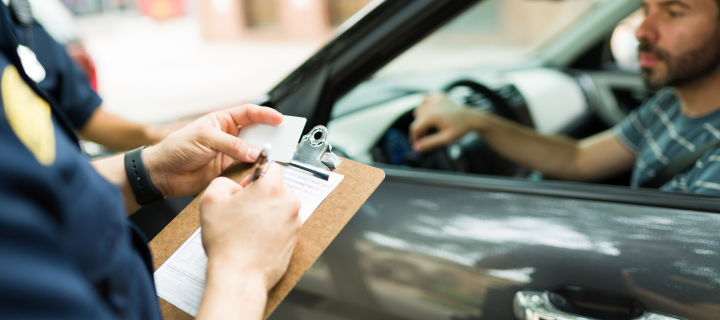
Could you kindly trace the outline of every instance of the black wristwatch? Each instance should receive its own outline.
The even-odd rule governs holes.
[[[144,146],[128,152],[124,155],[124,161],[126,173],[135,197],[138,204],[142,206],[148,205],[157,201],[161,201],[165,198],[160,191],[155,187],[150,178],[143,161],[142,152],[145,147]]]

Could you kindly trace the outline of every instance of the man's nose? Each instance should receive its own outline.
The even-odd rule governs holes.
[[[655,43],[659,37],[656,26],[656,22],[653,16],[648,14],[643,20],[641,24],[636,28],[635,35],[639,42],[644,42]]]

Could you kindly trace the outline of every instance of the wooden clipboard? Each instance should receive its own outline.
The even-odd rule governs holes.
[[[269,291],[264,319],[270,315],[358,210],[384,179],[385,175],[383,170],[343,158],[339,167],[332,171],[345,176],[339,185],[320,205],[303,225],[287,271],[277,284]],[[200,227],[199,212],[199,195],[164,229],[149,243],[155,271]],[[158,297],[163,318],[167,320],[193,319],[193,317],[161,298]],[[251,172],[252,164],[240,163],[236,162],[221,174],[238,182]]]

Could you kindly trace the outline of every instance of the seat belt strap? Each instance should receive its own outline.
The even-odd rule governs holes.
[[[683,173],[689,169],[708,151],[719,145],[720,145],[720,138],[704,145],[692,152],[683,155],[674,159],[651,179],[639,186],[645,188],[659,188],[669,181],[677,175]]]

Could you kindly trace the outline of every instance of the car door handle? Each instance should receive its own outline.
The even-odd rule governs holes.
[[[515,294],[513,302],[513,311],[517,319],[522,320],[544,320],[548,319],[557,320],[594,320],[596,319],[573,314],[560,310],[553,305],[550,300],[550,293],[546,291],[520,291]],[[678,318],[666,315],[650,312],[646,312],[633,320],[682,320],[682,318]]]

